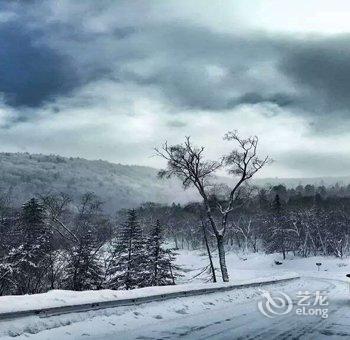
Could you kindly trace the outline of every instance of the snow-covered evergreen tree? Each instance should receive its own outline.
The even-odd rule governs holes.
[[[146,242],[147,256],[147,275],[146,279],[147,283],[147,286],[157,286],[170,285],[175,284],[174,279],[174,269],[177,269],[173,264],[175,257],[173,253],[170,249],[164,249],[163,246],[164,239],[163,238],[163,232],[162,227],[158,219],[156,223],[152,228]]]
[[[87,230],[81,238],[79,244],[73,247],[69,255],[68,262],[65,270],[66,274],[64,281],[65,288],[77,291],[100,289],[103,283],[103,274],[98,257],[98,245],[97,245],[93,234],[91,230]]]
[[[114,245],[117,249],[119,253],[119,257],[114,257],[113,262],[110,266],[109,273],[110,278],[107,286],[112,289],[132,289],[146,286],[146,282],[145,278],[147,277],[146,267],[146,263],[147,254],[145,250],[145,242],[140,224],[139,224],[135,210],[129,210],[127,222],[122,226],[117,239]]]
[[[7,280],[11,282],[11,291],[17,294],[27,294],[41,292],[45,289],[47,270],[50,264],[49,257],[51,249],[52,234],[45,222],[44,212],[42,207],[34,197],[24,204],[21,215],[18,222],[18,231],[21,237],[17,246],[10,250],[5,260],[4,270],[2,270],[2,279]]]

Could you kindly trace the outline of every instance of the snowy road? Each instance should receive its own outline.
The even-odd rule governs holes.
[[[329,279],[304,278],[297,281],[283,284],[263,287],[271,292],[282,291],[289,294],[293,300],[293,310],[286,315],[269,318],[261,314],[257,307],[257,301],[261,300],[260,293],[257,289],[245,289],[228,293],[218,293],[202,296],[183,298],[138,306],[128,307],[123,310],[118,309],[99,315],[91,315],[82,320],[61,320],[64,326],[42,331],[36,334],[26,334],[19,337],[29,339],[141,339],[285,339],[350,339],[350,296],[347,285],[343,282]],[[297,315],[295,311],[298,301],[296,297],[297,292],[307,290],[311,292],[324,291],[328,298],[328,317]]]

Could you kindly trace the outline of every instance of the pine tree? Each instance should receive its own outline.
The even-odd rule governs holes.
[[[112,289],[132,289],[142,287],[146,285],[145,275],[146,275],[145,269],[146,255],[144,241],[141,228],[137,218],[135,210],[129,210],[127,222],[122,227],[118,236],[118,238],[114,246],[119,252],[119,257],[114,257],[113,262],[110,266],[109,274],[110,278],[107,286]]]
[[[287,250],[288,242],[288,218],[287,213],[282,205],[279,194],[276,194],[271,208],[271,212],[267,222],[268,224],[268,231],[265,237],[266,247],[267,251],[271,253],[276,252],[281,252],[283,256],[283,259],[285,259]]]
[[[152,228],[150,234],[147,239],[146,247],[148,256],[147,257],[147,286],[157,286],[170,285],[175,284],[174,279],[174,269],[177,269],[173,264],[175,257],[170,249],[164,249],[163,246],[164,238],[163,240],[162,228],[158,219],[156,223]]]
[[[52,247],[51,243],[52,239],[52,234],[45,222],[45,217],[43,208],[34,197],[25,204],[24,204],[21,215],[19,219],[19,232],[22,236],[19,243],[16,248],[11,249],[5,261],[7,265],[7,272],[3,273],[4,279],[8,279],[14,284],[11,290],[18,294],[25,294],[36,293],[44,290],[45,286],[45,280],[47,273],[47,269],[49,265],[49,257]]]
[[[66,275],[64,281],[64,287],[77,291],[101,289],[103,278],[103,273],[99,261],[97,253],[98,253],[98,246],[91,230],[89,229],[81,236],[79,244],[72,248],[65,271]]]

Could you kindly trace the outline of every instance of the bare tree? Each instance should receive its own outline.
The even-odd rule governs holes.
[[[208,256],[210,267],[212,275],[212,279],[214,283],[217,282],[216,276],[215,269],[212,258],[212,254],[211,253],[207,236],[206,230],[206,226],[204,222],[202,221],[201,225],[203,232],[204,240]]]
[[[67,195],[63,193],[56,195],[40,196],[41,202],[46,211],[46,213],[51,223],[50,222],[51,227],[65,239],[73,244],[79,243],[79,240],[75,233],[72,231],[70,227],[65,224],[62,220],[62,216],[67,208],[71,202],[71,198]]]
[[[186,189],[191,186],[195,187],[201,196],[206,210],[206,215],[217,241],[219,256],[220,267],[223,281],[228,283],[229,279],[225,258],[224,239],[230,213],[234,210],[237,199],[240,195],[242,185],[251,178],[265,165],[270,161],[269,156],[261,160],[257,155],[258,139],[256,136],[245,139],[239,137],[236,131],[230,131],[224,136],[224,140],[231,141],[238,144],[238,149],[234,149],[227,155],[216,161],[204,160],[204,147],[194,147],[190,140],[190,137],[186,137],[184,144],[170,146],[166,143],[159,149],[155,149],[157,155],[167,160],[167,169],[159,171],[159,176],[162,178],[178,177],[182,182],[184,188]],[[225,168],[229,174],[237,179],[236,184],[229,188],[224,198],[216,199],[211,192],[213,185],[211,181],[216,171],[221,168]],[[215,220],[215,213],[219,213],[219,220]]]

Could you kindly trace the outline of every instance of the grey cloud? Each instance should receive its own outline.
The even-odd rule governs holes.
[[[181,128],[186,126],[187,124],[185,122],[178,120],[170,120],[165,124],[169,127],[174,128]]]
[[[149,27],[129,41],[130,45],[136,46],[141,40],[142,50],[139,51],[139,55],[144,55],[145,62],[143,68],[130,69],[125,71],[121,65],[119,76],[125,80],[131,80],[143,85],[155,86],[161,91],[169,102],[178,107],[190,109],[210,110],[214,111],[230,109],[238,105],[246,103],[271,101],[286,105],[291,101],[290,94],[276,91],[275,85],[251,72],[254,67],[263,71],[264,67],[259,65],[275,59],[276,51],[275,42],[263,37],[252,37],[248,39],[226,34],[214,33],[203,27],[164,25],[161,31],[153,27]]]
[[[339,152],[324,152],[320,150],[309,151],[299,150],[282,154],[275,156],[275,163],[291,170],[300,170],[305,176],[312,177],[322,176],[326,174],[332,176],[332,175],[345,176],[349,175],[348,170],[350,167],[350,159],[347,154]]]
[[[37,40],[41,33],[37,31],[23,31],[23,26],[16,22],[4,23],[0,25],[0,43],[1,47],[0,56],[0,91],[4,94],[6,103],[12,106],[26,106],[33,107],[38,106],[48,99],[57,96],[66,94],[80,83],[70,62],[68,57],[62,56],[57,52],[44,45],[36,44]]]
[[[285,55],[280,64],[280,69],[284,73],[298,86],[307,93],[310,100],[307,109],[311,111],[317,110],[317,114],[329,114],[328,110],[341,114],[350,115],[349,109],[350,99],[349,95],[350,85],[350,35],[345,35],[336,37],[294,42],[293,48],[289,48],[285,51]],[[306,98],[303,102],[307,103]]]
[[[96,0],[77,1],[61,0],[55,9],[50,8],[58,1],[1,2],[0,6],[17,13],[6,22],[0,23],[0,91],[9,107],[1,106],[6,112],[3,119],[8,121],[1,125],[3,148],[11,148],[74,154],[95,158],[103,157],[128,163],[138,162],[148,156],[160,137],[175,136],[182,133],[193,134],[206,142],[207,133],[213,134],[237,124],[238,128],[256,129],[261,139],[273,140],[275,129],[279,129],[273,150],[288,150],[293,147],[293,139],[300,135],[289,131],[300,128],[302,137],[306,142],[317,133],[333,135],[348,132],[350,125],[350,100],[348,95],[350,84],[350,36],[306,37],[299,39],[295,36],[248,32],[223,33],[187,20],[168,20],[165,12],[160,21],[154,18],[155,2]],[[310,176],[346,172],[350,164],[346,154],[317,151],[316,143],[323,138],[312,142],[313,153],[300,150],[286,154],[270,154],[281,167],[278,171],[299,170]],[[134,141],[134,131],[130,132],[130,138],[124,141],[123,136],[134,128],[123,116],[134,115],[137,127],[142,131],[142,116],[145,112],[155,116],[148,122],[157,132],[147,131],[147,142]],[[287,116],[285,120],[275,117],[285,112],[307,118],[310,135],[304,135],[304,121]],[[231,110],[242,105],[248,106],[251,110]],[[195,119],[201,122],[201,116],[210,118],[195,126]],[[115,126],[120,125],[120,141]],[[250,126],[250,118],[257,120]],[[113,129],[106,135],[106,127]],[[130,155],[130,148],[136,151]]]
[[[263,96],[262,94],[251,92],[252,93],[247,93],[241,96],[230,102],[229,103],[229,107],[233,107],[242,104],[255,104],[267,102],[276,104],[281,107],[288,106],[296,103],[297,102],[297,98],[290,94],[284,93],[276,93],[272,95],[267,96]]]
[[[123,1],[119,7],[110,1],[102,1],[98,4],[88,1],[86,6],[74,8],[75,16],[60,17],[49,20],[42,20],[51,14],[47,7],[48,2],[35,2],[34,10],[27,5],[15,4],[16,20],[10,23],[11,37],[3,26],[4,35],[0,35],[1,42],[8,45],[8,52],[3,57],[0,71],[4,71],[4,79],[0,79],[0,87],[10,105],[38,106],[56,97],[69,95],[72,91],[92,81],[107,77],[117,82],[134,82],[142,86],[156,88],[173,107],[216,111],[230,109],[238,105],[270,101],[282,106],[289,104],[291,99],[288,89],[276,89],[275,85],[256,74],[252,70],[264,72],[264,66],[258,66],[275,60],[279,45],[279,41],[260,35],[246,37],[214,32],[207,28],[183,23],[162,23],[161,27],[150,20],[146,22],[135,19],[120,25],[118,18],[105,30],[95,32],[86,28],[77,17],[89,19],[98,16],[109,8],[117,15],[121,7],[127,17],[127,8]],[[27,67],[20,77],[15,76],[24,61]],[[131,5],[129,16],[137,10]],[[223,75],[214,74],[222,70]],[[34,21],[35,31],[31,26]]]
[[[183,22],[152,22],[152,11],[147,12],[149,5],[140,10],[124,1],[119,2],[105,1],[98,2],[88,1],[74,7],[73,14],[48,20],[44,19],[52,14],[46,9],[48,2],[35,2],[34,10],[17,2],[15,8],[17,15],[15,21],[3,24],[0,41],[5,48],[2,53],[0,61],[0,91],[4,93],[7,103],[13,106],[39,106],[60,96],[67,96],[88,83],[105,78],[121,83],[135,83],[142,87],[150,87],[162,94],[164,100],[174,107],[174,111],[190,109],[222,111],[246,104],[272,103],[297,115],[306,115],[311,121],[310,127],[315,132],[324,133],[324,127],[331,124],[334,132],[339,122],[350,118],[349,104],[350,74],[350,36],[340,36],[297,39],[290,36],[276,36],[264,34],[243,33],[231,34],[215,32],[205,27]],[[98,17],[110,23],[103,29],[94,31],[81,24]],[[141,20],[149,15],[148,20]]]
[[[96,44],[102,35],[97,34],[88,34],[79,28],[80,22],[61,22],[54,20],[45,20],[50,16],[46,6],[49,2],[30,1],[21,3],[17,2],[0,4],[0,10],[8,10],[17,13],[10,20],[0,23],[0,92],[4,97],[5,103],[13,107],[39,107],[61,96],[69,96],[75,90],[90,82],[110,75],[110,66],[106,63],[94,62],[93,56],[101,52]],[[122,39],[132,33],[128,28],[117,28],[110,34],[118,39]],[[92,58],[83,57],[85,53],[90,53]],[[70,45],[77,45],[75,50],[70,49]]]

